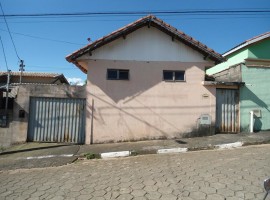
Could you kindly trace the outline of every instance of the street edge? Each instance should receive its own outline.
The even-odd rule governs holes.
[[[192,148],[171,148],[159,149],[153,154],[165,154],[180,153],[184,153],[194,151],[204,150],[208,150],[219,149],[217,150],[230,149],[239,148],[247,145],[246,143],[238,141],[238,142],[222,144],[213,145],[209,145],[204,147]],[[123,151],[111,152],[101,153],[99,154],[101,159],[113,158],[126,157],[139,155],[148,154],[144,152],[143,154],[142,154],[133,150],[134,151]]]

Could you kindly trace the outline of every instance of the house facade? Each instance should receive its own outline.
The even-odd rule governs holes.
[[[270,87],[270,79],[269,81],[270,73],[270,32],[268,32],[250,39],[240,44],[223,55],[228,61],[217,65],[207,70],[207,74],[213,76],[216,81],[233,82],[241,82],[246,83],[239,88],[240,120],[240,131],[250,131],[250,111],[254,111],[254,130],[257,131],[270,129],[270,95],[267,93]]]
[[[42,142],[58,142],[85,143],[85,86],[70,86],[64,76],[60,74],[44,73],[33,73],[23,72],[22,82],[20,85],[19,76],[20,73],[12,72],[10,80],[8,98],[6,94],[7,87],[6,86],[7,73],[3,72],[0,75],[0,103],[0,148],[3,147],[9,146],[16,143],[23,143],[27,141]],[[6,104],[6,100],[8,100],[8,104]]]
[[[180,138],[186,135],[210,134],[214,132],[215,116],[215,88],[203,85],[205,74],[205,67],[213,66],[223,60],[222,56],[193,38],[185,34],[154,16],[146,16],[88,45],[66,57],[67,61],[72,62],[84,72],[87,73],[86,100],[86,143],[96,143],[168,138]],[[208,120],[209,129],[205,132],[201,129],[203,118]]]

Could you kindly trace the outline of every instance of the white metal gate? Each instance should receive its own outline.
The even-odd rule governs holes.
[[[217,89],[216,94],[216,132],[231,133],[239,132],[239,90],[233,89]]]
[[[73,98],[61,98],[39,97],[30,97],[29,117],[28,132],[28,141],[47,142],[58,142],[81,143],[85,143],[85,99]]]

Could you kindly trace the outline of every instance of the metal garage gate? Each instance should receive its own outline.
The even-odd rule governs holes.
[[[239,90],[233,89],[217,89],[216,92],[216,132],[228,133],[232,133],[239,132]]]
[[[28,141],[47,142],[58,142],[81,143],[85,143],[85,99],[73,98],[60,98],[38,97],[30,97],[30,107],[28,131]]]

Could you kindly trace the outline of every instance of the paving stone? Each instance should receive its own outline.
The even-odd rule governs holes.
[[[132,192],[132,189],[130,188],[121,188],[120,190],[120,194],[128,194]]]
[[[163,188],[159,188],[158,191],[159,193],[164,194],[171,194],[173,191],[173,189],[166,187],[161,187]]]
[[[131,200],[149,200],[145,197],[135,197]]]
[[[155,199],[159,199],[161,196],[162,195],[158,192],[149,192],[144,196],[151,200]]]
[[[140,197],[145,195],[147,193],[143,190],[134,190],[131,192],[131,196],[132,195],[135,197]]]
[[[122,194],[116,198],[118,199],[116,200],[129,200],[133,199],[133,196],[129,194]]]
[[[206,199],[206,194],[205,193],[198,191],[194,191],[196,192],[191,192],[189,196],[190,197],[194,199]]]
[[[235,196],[234,193],[235,192],[231,190],[226,188],[220,188],[222,189],[218,189],[217,192],[219,194],[224,196],[231,197]]]
[[[77,198],[77,200],[87,200],[92,199],[92,196],[90,195],[79,195]]]
[[[208,195],[211,194],[215,194],[217,190],[215,188],[209,187],[200,187],[200,189],[199,190],[204,193]]]
[[[226,198],[224,196],[216,194],[209,194],[211,195],[207,195],[207,200],[226,200]]]
[[[140,183],[134,183],[136,184],[132,184],[130,187],[134,190],[138,189],[142,189],[146,186],[144,184]]]
[[[101,197],[105,195],[106,193],[106,191],[104,190],[97,190],[92,193],[90,194],[93,195],[95,197]]]
[[[152,180],[147,180],[143,181],[143,183],[145,186],[154,185],[155,185],[156,181]]]
[[[0,171],[0,199],[73,199],[89,199],[102,200],[130,199],[134,200],[169,199],[187,200],[210,199],[220,200],[247,199],[262,199],[264,195],[263,182],[266,176],[270,174],[269,164],[270,162],[270,145],[262,145],[232,150],[216,151],[205,151],[183,154],[154,155],[140,156],[121,159],[95,160],[80,161],[75,164],[59,167],[54,167],[39,169]]]
[[[146,192],[150,192],[157,191],[158,187],[156,185],[152,185],[150,186],[146,186],[143,188]]]
[[[177,198],[178,197],[172,194],[164,194],[159,198],[162,200],[176,200]]]

